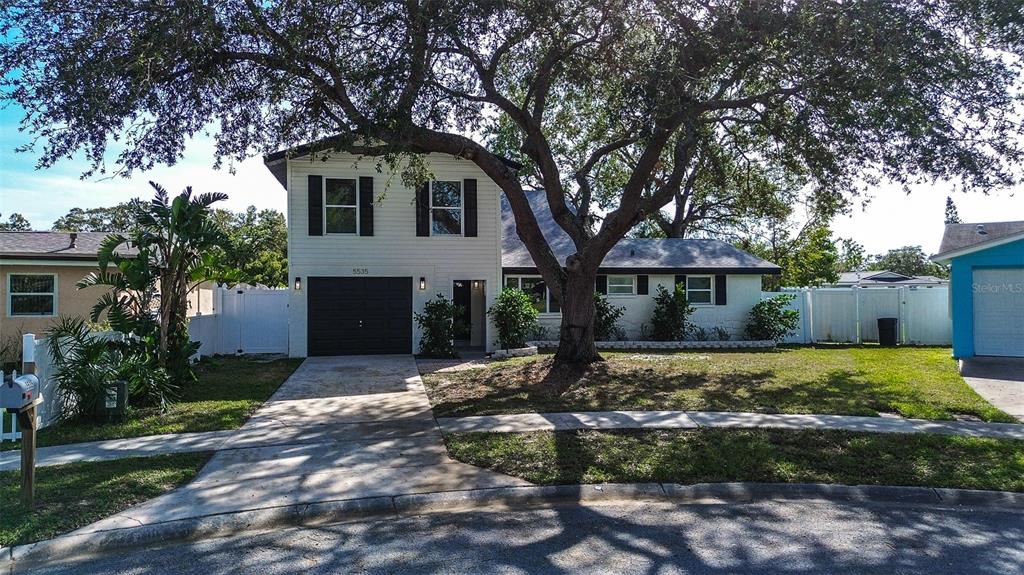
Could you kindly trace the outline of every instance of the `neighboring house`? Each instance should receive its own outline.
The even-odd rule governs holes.
[[[677,283],[685,284],[688,300],[695,309],[691,319],[694,324],[706,330],[724,328],[732,339],[741,338],[752,306],[761,301],[762,274],[781,274],[781,268],[722,241],[709,239],[648,239],[624,238],[608,253],[598,271],[596,291],[606,294],[611,305],[625,309],[619,324],[626,339],[650,339],[651,321],[659,286],[672,291]],[[503,201],[503,236],[502,269],[506,286],[517,287],[534,294],[546,339],[557,339],[560,326],[560,315],[557,302],[548,293],[527,249],[516,234],[514,218],[507,201]],[[563,261],[576,250],[571,240],[553,220],[542,193],[529,193],[532,206],[545,237],[559,261]]]
[[[485,313],[505,285],[514,285],[536,294],[544,325],[558,329],[557,305],[547,294],[529,256],[517,240],[511,216],[502,219],[501,189],[470,161],[433,153],[427,157],[435,180],[412,191],[399,178],[377,172],[375,159],[337,153],[312,158],[310,145],[265,156],[265,163],[287,192],[289,270],[291,290],[289,309],[289,349],[292,356],[413,352],[419,349],[420,334],[412,317],[439,293],[468,311],[469,339],[463,343],[494,349],[494,330]],[[716,240],[623,240],[607,258],[596,287],[627,311],[622,323],[630,337],[639,336],[643,325],[649,323],[657,286],[685,282],[696,307],[695,321],[709,328],[721,326],[737,337],[752,306],[760,300],[761,273],[780,273],[780,268]],[[546,209],[537,211],[557,254],[564,258],[571,249],[546,216]]]
[[[33,231],[29,232],[0,232],[0,294],[4,307],[0,322],[0,337],[16,336],[23,333],[43,334],[57,316],[65,315],[89,318],[93,306],[104,291],[100,286],[79,290],[75,285],[87,274],[98,269],[98,249],[107,232],[58,232]],[[195,291],[190,299],[190,314],[212,312],[212,292],[207,289]]]
[[[947,224],[939,252],[931,258],[934,262],[951,265],[951,310],[953,326],[953,355],[958,358],[983,356],[1024,357],[1024,221],[974,224]]]
[[[932,276],[909,276],[886,270],[876,271],[864,271],[842,272],[837,282],[823,287],[843,288],[858,287],[929,287],[942,286],[948,284],[948,280]]]

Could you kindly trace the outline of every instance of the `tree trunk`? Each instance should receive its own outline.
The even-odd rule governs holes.
[[[560,334],[558,349],[554,357],[556,364],[585,364],[603,360],[596,347],[594,337],[594,323],[595,309],[593,296],[595,289],[596,271],[589,272],[578,268],[573,270],[571,265],[567,272],[562,301]]]

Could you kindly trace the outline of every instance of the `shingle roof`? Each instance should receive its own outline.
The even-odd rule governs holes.
[[[782,272],[779,266],[756,257],[723,241],[710,239],[641,239],[627,238],[622,240],[610,251],[601,264],[603,270],[627,269],[669,273],[707,273],[717,270],[727,271],[731,273],[776,274]],[[545,199],[540,193],[529,192],[528,196],[542,231],[558,260],[564,263],[567,257],[576,251],[570,238],[551,218]],[[502,268],[524,269],[536,267],[529,252],[516,234],[514,218],[507,200],[503,196],[502,203],[503,237]]]
[[[1024,221],[1009,221],[1007,222],[967,223],[957,224],[946,224],[944,233],[938,254],[933,259],[947,253],[1017,235],[1024,234]],[[982,230],[986,233],[978,233]]]
[[[19,259],[91,260],[97,259],[97,253],[102,241],[109,233],[105,232],[77,232],[75,247],[71,248],[71,234],[67,232],[32,231],[24,232],[0,232],[0,257]],[[122,247],[118,252],[128,254],[134,251]]]
[[[908,276],[888,271],[873,270],[873,271],[840,272],[840,279],[833,285],[858,285],[862,286],[869,285],[935,285],[948,283],[948,281],[934,276]]]

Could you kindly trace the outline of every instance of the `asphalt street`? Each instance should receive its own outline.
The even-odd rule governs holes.
[[[322,573],[603,573],[652,574],[685,573],[716,574],[790,573],[1009,574],[1024,573],[1024,517],[1019,510],[948,508],[917,505],[808,501],[776,501],[742,504],[677,505],[662,503],[622,503],[510,511],[493,509],[382,518],[318,527],[292,528],[118,553],[71,564],[15,569],[15,573],[247,574]]]

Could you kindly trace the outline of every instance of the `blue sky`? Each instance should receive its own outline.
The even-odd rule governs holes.
[[[0,214],[21,213],[38,229],[49,229],[54,220],[74,207],[86,208],[112,205],[133,197],[150,195],[149,180],[155,180],[174,193],[190,184],[197,192],[225,192],[230,198],[221,206],[238,211],[249,205],[285,211],[285,192],[265,168],[260,158],[250,158],[236,165],[234,175],[226,167],[215,171],[212,139],[203,137],[190,142],[181,161],[172,167],[162,166],[145,173],[136,173],[130,178],[79,178],[88,166],[82,159],[65,160],[44,171],[35,170],[36,157],[30,154],[16,154],[13,149],[27,142],[28,135],[17,131],[21,110],[10,107],[0,110]],[[832,224],[838,237],[851,237],[865,246],[870,254],[905,245],[920,245],[929,253],[936,251],[942,234],[945,196],[952,195],[965,222],[1024,220],[1024,188],[985,195],[954,192],[952,184],[917,185],[908,196],[894,186],[884,186],[875,190],[866,207],[856,206],[851,215],[839,217]]]

